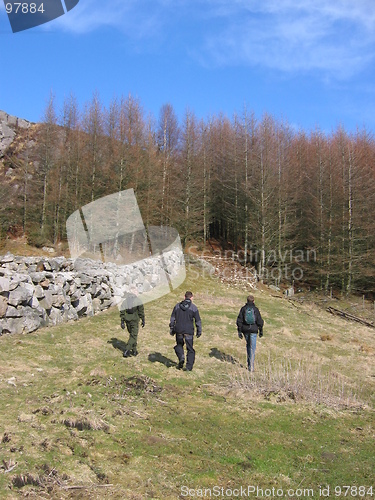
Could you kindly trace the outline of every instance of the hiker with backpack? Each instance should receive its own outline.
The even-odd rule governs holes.
[[[142,329],[145,325],[145,316],[143,303],[138,296],[138,292],[136,289],[132,289],[132,291],[126,294],[120,308],[121,329],[125,329],[125,324],[130,336],[123,355],[124,357],[137,356],[138,352],[137,349],[137,345],[139,326],[139,321],[141,320]]]
[[[193,302],[193,293],[190,291],[186,291],[184,300],[176,305],[173,310],[171,315],[169,327],[170,327],[170,335],[176,335],[176,344],[174,349],[179,361],[177,368],[182,369],[185,362],[184,347],[186,343],[187,352],[186,371],[191,371],[193,367],[195,359],[195,351],[193,347],[194,329],[195,324],[197,339],[202,335],[202,329],[201,320],[197,306]]]
[[[247,298],[247,302],[240,310],[238,315],[236,325],[237,323],[238,335],[241,340],[245,335],[247,354],[247,366],[249,371],[253,372],[254,370],[256,343],[258,332],[260,339],[263,335],[263,326],[264,322],[262,318],[259,310],[254,303],[254,296],[250,295]]]

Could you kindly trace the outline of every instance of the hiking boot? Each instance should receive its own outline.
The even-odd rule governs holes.
[[[133,356],[137,356],[138,355],[138,351],[135,349],[131,351],[131,355]]]
[[[183,359],[181,360],[180,360],[177,367],[178,369],[182,369],[184,364],[184,359]]]
[[[125,350],[123,353],[123,357],[124,357],[126,358],[131,356],[129,355],[131,355],[129,350]]]

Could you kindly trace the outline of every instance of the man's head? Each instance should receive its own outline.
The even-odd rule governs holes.
[[[190,291],[186,291],[185,294],[185,299],[192,300],[193,298],[193,293]]]
[[[250,303],[254,303],[254,299],[255,300],[253,295],[249,295],[247,298],[247,302]]]

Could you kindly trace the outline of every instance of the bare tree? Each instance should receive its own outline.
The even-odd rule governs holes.
[[[47,236],[47,207],[48,179],[51,169],[55,166],[57,150],[58,138],[57,117],[55,107],[55,96],[51,93],[44,113],[38,139],[39,161],[39,169],[42,180],[43,187],[42,190],[42,204],[41,215],[40,232],[42,236]]]
[[[99,97],[99,94],[95,91],[90,102],[86,104],[82,122],[84,135],[84,159],[85,168],[81,175],[82,176],[88,175],[87,181],[88,187],[88,191],[85,197],[88,201],[93,201],[97,195],[102,195],[103,191],[103,187],[100,182],[100,176],[102,167],[103,155],[104,121],[104,114],[102,104]]]
[[[176,115],[172,106],[170,103],[163,105],[160,111],[157,139],[162,160],[162,171],[161,194],[160,208],[162,224],[169,224],[171,220],[170,183],[171,167],[175,164],[180,132]]]

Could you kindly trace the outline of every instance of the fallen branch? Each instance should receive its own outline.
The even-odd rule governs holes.
[[[297,305],[295,304],[293,300],[289,299],[288,298],[288,302],[298,309]]]
[[[108,487],[112,487],[115,485],[111,484],[98,485],[92,484],[94,485],[85,485],[67,486],[62,486],[62,489],[66,490],[70,490],[89,489],[104,488]]]
[[[332,314],[342,317],[347,320],[354,321],[358,322],[366,326],[373,328],[375,328],[375,326],[373,322],[369,322],[363,319],[353,315],[344,311],[339,310],[332,307],[328,307],[326,310]]]
[[[140,418],[142,419],[146,419],[149,417],[145,417],[140,414],[137,412],[133,410],[130,410],[130,411]]]
[[[7,473],[11,471],[16,467],[18,463],[17,462],[13,463],[12,464],[12,460],[11,460],[8,462],[7,463],[4,459],[2,468],[4,468],[5,473]]]

